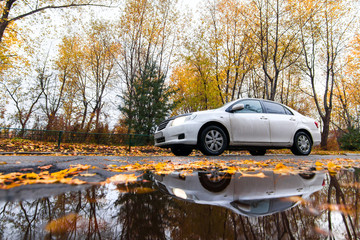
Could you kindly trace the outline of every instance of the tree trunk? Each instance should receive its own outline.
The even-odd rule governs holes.
[[[331,109],[327,109],[325,115],[323,119],[322,117],[323,123],[323,131],[321,137],[321,148],[323,149],[327,149],[328,136],[329,136],[330,129],[331,113]]]

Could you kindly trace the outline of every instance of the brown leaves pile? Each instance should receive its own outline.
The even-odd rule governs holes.
[[[5,175],[0,173],[0,189],[8,189],[19,186],[23,185],[36,184],[51,184],[55,183],[78,184],[83,184],[87,182],[82,181],[73,177],[86,170],[90,168],[90,165],[82,165],[80,164],[72,166],[68,169],[63,170],[51,173],[48,171],[42,171],[39,173],[33,173],[35,172],[27,173],[13,172]],[[51,165],[46,165],[48,166],[38,167],[43,170],[51,168]]]
[[[0,152],[10,154],[20,155],[27,154],[36,154],[59,155],[104,155],[127,156],[170,156],[171,152],[168,150],[159,148],[152,146],[132,146],[130,152],[127,146],[111,146],[94,144],[66,143],[62,143],[59,149],[56,142],[44,142],[34,141],[22,139],[0,139]]]

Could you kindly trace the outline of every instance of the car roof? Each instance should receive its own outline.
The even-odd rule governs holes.
[[[283,104],[278,102],[266,99],[256,98],[240,98],[235,100],[234,100],[223,105],[222,107],[218,108],[219,109],[226,109],[233,104],[241,100],[256,100],[261,101],[272,102],[278,104],[279,104],[285,107],[295,114],[298,115],[303,115],[301,114],[295,110],[286,105]]]

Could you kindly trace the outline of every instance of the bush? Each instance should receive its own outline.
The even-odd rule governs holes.
[[[360,150],[360,132],[359,128],[355,129],[356,128],[350,128],[347,133],[345,133],[339,138],[340,148],[346,150]]]

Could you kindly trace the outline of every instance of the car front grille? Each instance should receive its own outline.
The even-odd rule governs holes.
[[[165,142],[165,137],[162,137],[155,139],[156,143],[161,143]]]

